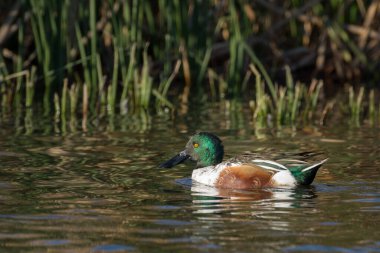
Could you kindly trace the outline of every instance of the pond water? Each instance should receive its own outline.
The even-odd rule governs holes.
[[[34,126],[15,126],[13,119],[1,124],[0,136],[0,252],[380,252],[380,131],[375,128],[354,128],[334,126],[323,128],[312,127],[257,130],[242,118],[206,112],[172,121],[164,117],[153,117],[143,126],[130,120],[117,119],[103,128],[94,126],[86,133],[79,131],[58,132],[50,121],[34,119]],[[250,191],[229,191],[203,187],[192,183],[190,179],[192,164],[183,164],[171,169],[160,169],[156,166],[182,149],[191,134],[201,129],[217,133],[224,141],[226,158],[248,151],[260,153],[289,152],[296,153],[308,151],[322,152],[331,159],[320,170],[312,186],[290,189],[266,189]]]

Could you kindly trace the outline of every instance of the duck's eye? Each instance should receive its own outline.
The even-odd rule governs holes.
[[[193,147],[196,148],[200,147],[199,146],[199,144],[197,143],[193,143]]]

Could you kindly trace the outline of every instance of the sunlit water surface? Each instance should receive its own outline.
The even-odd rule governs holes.
[[[129,122],[118,121],[101,131],[57,133],[52,126],[46,131],[37,127],[29,134],[14,128],[13,124],[3,125],[0,131],[0,252],[343,252],[380,252],[380,134],[377,128],[351,128],[341,127],[270,130],[259,131],[248,124],[235,125],[228,121],[218,122],[214,119],[193,117],[177,122],[156,118],[150,119],[149,126],[142,129],[125,126]],[[191,134],[199,130],[213,131],[224,140],[226,157],[231,157],[247,151],[262,153],[315,151],[325,153],[330,159],[320,171],[311,186],[292,189],[267,189],[251,191],[221,190],[192,183],[190,177],[193,164],[186,164],[170,169],[158,169],[156,165],[181,150]]]

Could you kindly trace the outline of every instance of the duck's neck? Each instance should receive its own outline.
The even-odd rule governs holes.
[[[208,159],[201,160],[197,162],[196,168],[202,168],[212,166],[214,166],[222,162],[222,159],[218,159],[218,160],[213,157],[208,157]]]

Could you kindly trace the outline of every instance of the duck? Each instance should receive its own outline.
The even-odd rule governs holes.
[[[205,132],[199,132],[192,136],[186,145],[184,150],[180,152],[170,159],[160,164],[159,168],[171,168],[187,160],[196,161],[196,166],[192,173],[191,181],[218,188],[235,189],[244,190],[271,187],[295,187],[301,185],[310,185],[313,181],[319,169],[328,159],[328,158],[318,162],[310,164],[308,162],[296,159],[279,159],[275,161],[263,159],[257,156],[251,157],[243,156],[242,158],[236,157],[223,162],[224,152],[224,147],[220,138],[213,133]]]

